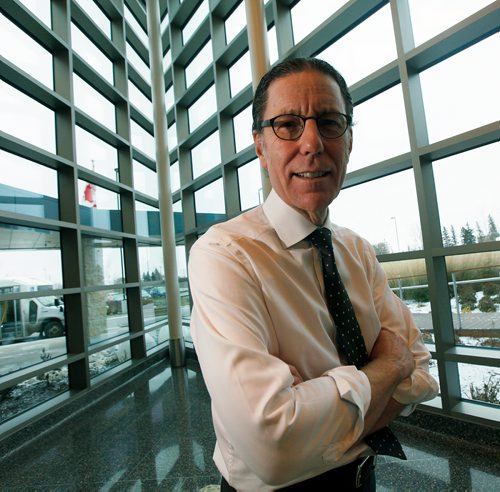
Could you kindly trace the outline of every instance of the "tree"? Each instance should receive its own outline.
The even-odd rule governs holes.
[[[453,246],[451,237],[450,236],[448,232],[446,227],[443,227],[442,231],[443,245],[445,247]]]
[[[468,222],[467,222],[465,227],[461,227],[461,234],[462,244],[466,245],[468,244],[472,244],[476,243],[476,238],[473,231]]]
[[[388,254],[390,253],[390,251],[388,243],[385,241],[381,242],[380,242],[373,245],[374,250],[377,255]]]
[[[452,225],[450,230],[451,236],[451,246],[454,246],[458,244],[457,238],[454,226]]]
[[[477,242],[483,242],[487,240],[487,237],[483,232],[479,224],[480,223],[476,221],[476,226]]]
[[[493,241],[497,239],[500,235],[498,232],[496,224],[490,213],[488,216],[488,229],[487,240]]]

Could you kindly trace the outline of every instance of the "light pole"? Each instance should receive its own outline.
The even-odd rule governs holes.
[[[391,220],[394,220],[395,231],[396,235],[397,244],[398,252],[401,251],[400,246],[398,231],[397,222],[397,218],[394,216],[390,217]]]

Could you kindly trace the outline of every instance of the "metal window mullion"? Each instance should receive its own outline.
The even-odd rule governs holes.
[[[437,197],[431,160],[419,157],[419,148],[428,145],[427,129],[422,92],[418,73],[412,73],[406,62],[406,52],[414,47],[408,0],[391,0],[391,11],[394,28],[406,118],[408,126],[411,154],[422,234],[424,252],[432,311],[433,328],[439,372],[443,410],[449,413],[451,409],[460,399],[460,382],[457,364],[444,359],[444,352],[455,345],[453,321],[449,302],[442,302],[449,299],[445,256],[433,256],[433,250],[442,246],[441,230]]]

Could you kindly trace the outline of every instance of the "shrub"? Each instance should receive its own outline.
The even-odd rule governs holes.
[[[483,284],[482,285],[483,294],[491,297],[494,297],[495,295],[500,294],[500,283],[487,282]]]
[[[487,295],[484,295],[481,299],[478,304],[479,310],[482,312],[496,312],[496,307],[491,297]]]
[[[475,309],[476,305],[476,294],[474,288],[470,285],[464,285],[459,287],[459,294],[458,292],[459,301],[462,307],[462,312],[469,312]]]
[[[472,399],[496,404],[500,404],[500,400],[499,396],[500,392],[500,379],[494,374],[490,372],[488,380],[484,381],[482,385],[477,386],[472,383],[469,384],[470,394]]]

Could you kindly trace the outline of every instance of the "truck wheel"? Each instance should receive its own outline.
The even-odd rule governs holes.
[[[64,330],[62,325],[59,321],[53,320],[48,322],[44,325],[43,329],[43,333],[46,338],[49,338],[61,336],[64,334]]]

